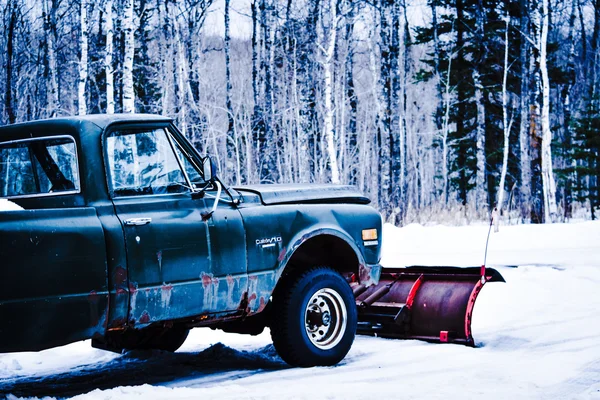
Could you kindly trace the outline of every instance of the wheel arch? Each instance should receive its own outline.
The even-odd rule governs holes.
[[[353,279],[358,280],[365,275],[363,270],[367,270],[363,255],[350,236],[346,233],[338,229],[322,227],[300,235],[291,241],[291,245],[279,265],[279,273],[282,277],[298,270],[303,270],[312,267],[322,265],[331,267],[348,280],[354,275]]]

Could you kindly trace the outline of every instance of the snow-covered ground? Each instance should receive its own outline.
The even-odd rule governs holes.
[[[118,355],[92,349],[86,341],[37,353],[0,354],[0,394],[71,396],[81,399],[245,399],[320,399],[325,398],[348,399],[383,398],[394,399],[477,398],[510,399],[600,399],[600,221],[570,224],[507,226],[491,236],[487,262],[502,273],[507,282],[486,285],[475,308],[473,329],[478,348],[366,337],[357,337],[351,352],[341,364],[335,367],[302,369],[288,367],[278,358],[271,345],[268,331],[256,337],[228,334],[208,329],[194,329],[184,346],[175,354],[158,352]],[[450,265],[474,266],[482,264],[487,226],[450,227],[426,227],[412,225],[401,229],[385,225],[383,264],[387,267],[409,265]]]

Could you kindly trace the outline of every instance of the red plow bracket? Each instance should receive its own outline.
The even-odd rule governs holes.
[[[458,267],[427,267],[415,266],[403,268],[384,268],[378,284],[368,288],[362,285],[354,285],[353,289],[358,309],[359,321],[357,333],[361,334],[404,339],[419,339],[428,341],[456,343],[475,346],[471,331],[472,312],[478,294],[486,282],[505,282],[499,272],[491,268],[479,267],[462,268]]]

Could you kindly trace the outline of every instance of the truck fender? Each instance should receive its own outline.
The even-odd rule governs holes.
[[[353,256],[357,259],[353,263],[339,272],[346,273],[353,273],[357,281],[368,286],[377,283],[381,269],[379,265],[369,265],[366,263],[363,255],[353,239],[345,232],[337,227],[331,226],[321,226],[312,227],[299,232],[288,242],[288,245],[283,248],[279,257],[277,271],[277,281],[290,265],[291,260],[298,255],[298,251],[308,242],[315,238],[327,236],[337,238],[340,244],[342,243],[352,250]],[[291,266],[297,267],[295,264]]]

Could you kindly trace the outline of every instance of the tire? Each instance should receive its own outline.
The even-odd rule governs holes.
[[[285,278],[273,297],[273,311],[271,323],[271,334],[275,349],[283,360],[292,366],[305,367],[335,365],[343,359],[351,348],[356,333],[357,321],[357,311],[354,298],[350,287],[340,274],[328,267],[315,267]]]
[[[187,338],[189,333],[189,329],[188,329],[174,327],[167,330],[160,336],[152,337],[149,341],[146,348],[162,350],[170,352],[174,352],[181,347]]]
[[[180,327],[173,327],[171,328],[158,330],[158,329],[149,328],[144,330],[128,330],[121,332],[113,332],[101,339],[92,339],[92,346],[101,349],[120,353],[125,350],[161,350],[171,352],[175,352],[185,341],[190,330]]]

